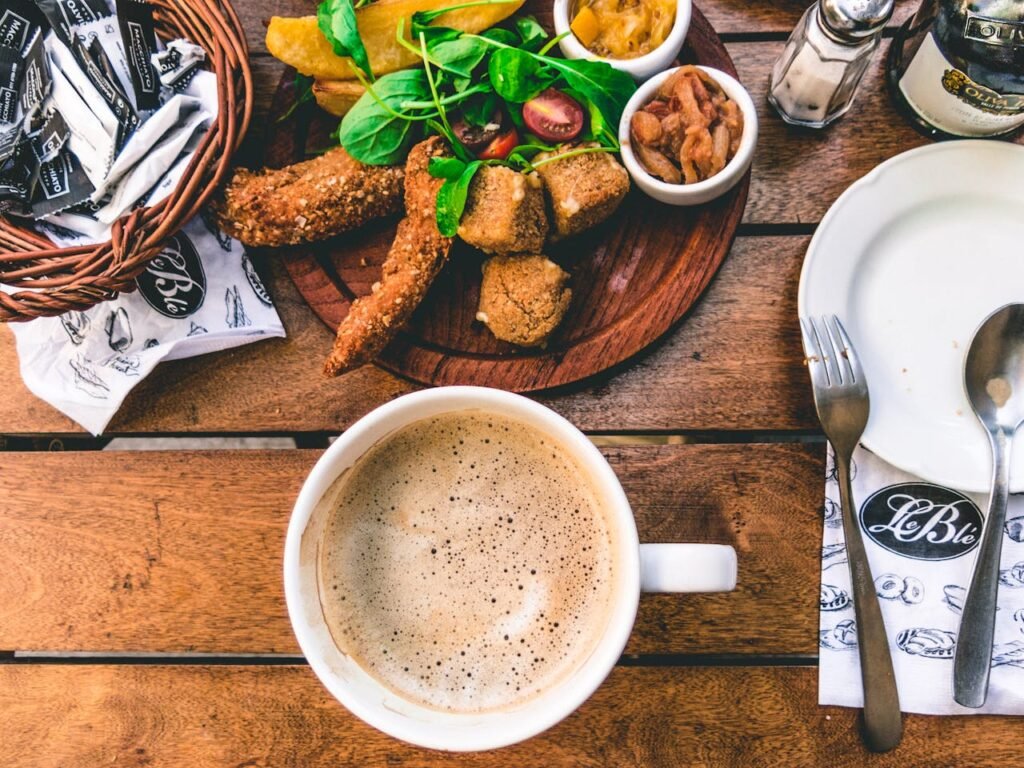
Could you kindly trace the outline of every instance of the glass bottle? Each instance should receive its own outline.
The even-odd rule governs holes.
[[[859,84],[873,53],[879,44],[882,29],[892,13],[894,0],[820,0],[806,11],[790,37],[781,56],[773,68],[767,98],[785,121],[792,124],[815,128],[825,127],[848,111],[852,104]]]
[[[897,107],[920,132],[935,138],[991,137],[1012,133],[1024,124],[1024,0],[923,0],[916,13],[900,29],[891,44],[887,60],[887,81],[890,93]]]

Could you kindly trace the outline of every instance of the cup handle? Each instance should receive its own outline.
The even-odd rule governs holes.
[[[737,556],[733,547],[726,545],[681,543],[664,543],[660,544],[640,544],[640,555],[641,591],[648,593],[680,593],[725,592],[735,589],[737,578]]]

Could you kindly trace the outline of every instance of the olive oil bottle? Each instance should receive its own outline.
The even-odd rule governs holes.
[[[916,13],[902,27],[892,41],[887,60],[887,82],[896,107],[923,133],[938,139],[1010,135],[1024,124],[1024,0],[923,0]]]

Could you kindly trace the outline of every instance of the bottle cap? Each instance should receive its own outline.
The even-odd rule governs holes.
[[[868,38],[880,31],[891,17],[895,0],[819,0],[819,17],[825,30],[840,38],[850,40],[859,40]]]

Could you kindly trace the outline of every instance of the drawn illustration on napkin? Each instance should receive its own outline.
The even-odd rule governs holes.
[[[833,452],[830,449],[827,453],[826,466],[826,481],[834,483],[838,485],[838,468],[836,464]],[[856,463],[851,457],[850,464],[850,475],[851,481],[857,477],[858,468]]]
[[[875,543],[887,550],[901,556],[918,560],[946,560],[960,557],[979,546],[983,520],[982,513],[976,504],[967,496],[947,488],[924,482],[911,482],[891,485],[877,491],[866,499],[860,509],[860,520],[862,528]]]
[[[223,232],[217,225],[211,211],[208,207],[204,207],[200,212],[201,221],[209,232],[215,237],[221,249],[226,252],[231,252],[233,242],[231,237]]]
[[[193,321],[190,321],[190,328],[187,334],[188,337],[190,337],[208,333],[207,329],[204,327],[199,325]]]
[[[822,560],[823,564],[822,569],[823,571],[835,566],[847,563],[846,549],[845,544],[841,543],[824,545],[822,549]]]
[[[824,611],[835,611],[842,610],[850,606],[851,602],[848,593],[844,590],[834,585],[822,584],[820,591],[820,609]]]
[[[1017,543],[1024,543],[1024,515],[1008,519],[1004,526],[1004,530],[1007,536],[1013,541]]]
[[[90,328],[91,322],[87,314],[80,311],[70,311],[60,316],[60,321],[62,326],[67,333],[72,343],[77,346],[82,344],[85,336]]]
[[[100,399],[108,399],[110,392],[110,388],[96,373],[89,362],[80,355],[75,359],[68,362],[72,369],[76,388],[93,398]]]
[[[953,660],[955,653],[957,637],[955,632],[933,628],[913,628],[900,631],[895,642],[899,649],[910,655],[921,656],[925,658]],[[1024,667],[1024,641],[1018,640],[1004,643],[995,644],[992,649],[992,667],[1007,666]]]
[[[857,647],[857,635],[856,624],[853,619],[847,619],[837,623],[833,628],[819,631],[819,645],[823,648],[835,650],[850,650]]]
[[[191,240],[182,232],[167,240],[163,250],[149,262],[144,270],[136,279],[140,294],[151,307],[166,317],[177,318],[190,316],[201,308],[205,299],[207,280],[201,259]]]
[[[1019,588],[1024,587],[1024,561],[1015,564],[1009,568],[1000,571],[999,576],[999,581],[1001,585],[1011,588]]]
[[[108,315],[105,327],[110,348],[118,352],[123,352],[131,345],[133,338],[131,327],[127,313],[124,307],[119,307]]]
[[[160,342],[154,338],[148,338],[144,343],[144,349],[149,349],[159,345]]]
[[[141,362],[137,355],[115,355],[104,363],[105,367],[111,368],[126,376],[130,376],[135,377],[140,375],[139,370]]]
[[[841,512],[841,507],[839,503],[827,497],[824,501],[822,510],[824,525],[830,528],[836,528],[841,527],[842,523]]]
[[[252,325],[251,321],[245,311],[243,302],[242,302],[237,284],[226,289],[225,296],[226,317],[225,321],[230,328],[235,328]]]
[[[890,573],[886,573],[876,578],[874,583],[878,597],[888,600],[898,600],[907,605],[915,605],[921,603],[925,596],[925,588],[921,580],[912,576],[903,577]]]
[[[962,586],[954,584],[950,584],[943,587],[944,596],[943,601],[949,609],[958,614],[962,613],[963,605],[966,598],[966,588]]]
[[[243,251],[241,263],[246,277],[254,293],[260,302],[268,307],[273,306],[273,302],[264,284],[256,271],[251,259],[247,253]]]

